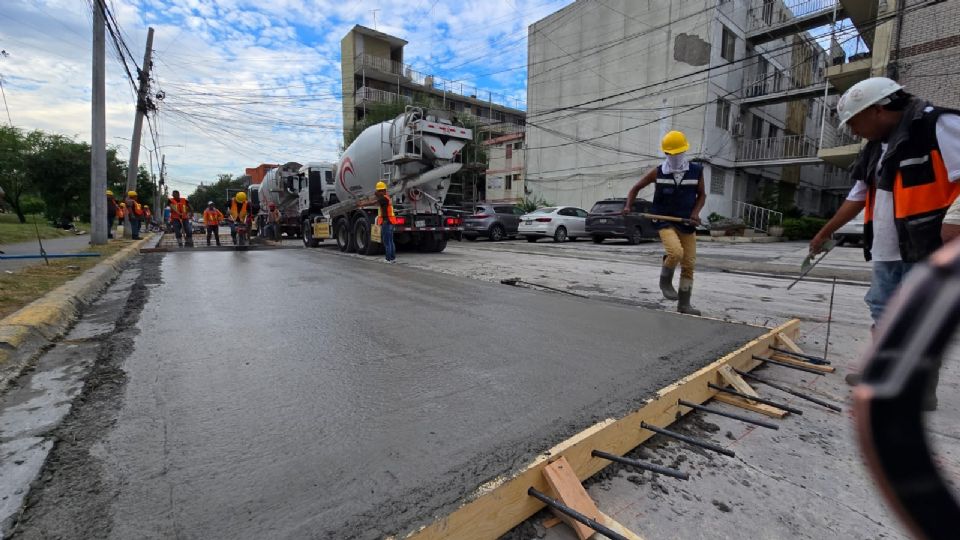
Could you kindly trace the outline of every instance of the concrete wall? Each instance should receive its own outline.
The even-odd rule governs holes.
[[[485,173],[486,181],[486,189],[485,193],[486,201],[493,202],[519,202],[524,198],[525,158],[524,142],[522,133],[515,136],[507,136],[494,139],[491,144],[487,144],[488,168]],[[511,177],[510,189],[506,189],[507,177]],[[519,144],[520,148],[516,148]]]
[[[343,121],[343,131],[345,136],[354,128],[356,123],[355,112],[355,94],[356,90],[354,73],[356,52],[355,33],[351,30],[341,41],[341,59],[342,93]]]

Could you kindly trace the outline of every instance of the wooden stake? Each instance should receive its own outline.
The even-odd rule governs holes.
[[[544,468],[543,474],[554,493],[556,499],[593,520],[597,520],[599,516],[599,510],[582,485],[565,457],[561,457]],[[559,514],[557,516],[571,527],[581,540],[585,540],[594,534],[594,530],[565,515]]]
[[[714,400],[729,404],[774,418],[782,418],[789,414],[781,409],[764,404],[750,401],[740,397],[721,393],[714,396]],[[757,393],[740,375],[735,372],[731,366],[727,365],[718,368],[717,373],[723,381],[742,393],[753,396],[760,397]]]

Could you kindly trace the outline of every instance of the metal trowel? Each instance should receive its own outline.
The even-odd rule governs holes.
[[[822,247],[819,255],[811,253],[806,257],[801,265],[800,274],[797,279],[790,284],[787,288],[789,290],[805,277],[815,266],[821,262],[836,245],[836,241],[831,239],[825,242]]]

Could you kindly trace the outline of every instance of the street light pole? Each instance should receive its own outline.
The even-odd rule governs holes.
[[[107,206],[106,196],[107,182],[106,134],[105,123],[105,22],[100,0],[93,0],[93,38],[92,105],[90,210],[91,218],[91,245],[105,245],[108,239]]]

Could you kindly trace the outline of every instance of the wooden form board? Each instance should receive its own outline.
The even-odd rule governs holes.
[[[625,454],[652,437],[654,433],[640,428],[641,422],[663,427],[670,425],[681,414],[688,414],[691,410],[677,405],[680,399],[701,404],[716,396],[717,391],[708,387],[707,383],[725,384],[718,371],[722,366],[730,366],[745,371],[750,371],[762,363],[751,356],[766,354],[781,333],[793,339],[798,335],[800,320],[791,320],[771,330],[705,367],[660,390],[639,409],[618,420],[608,419],[588,428],[544,453],[516,475],[484,486],[470,497],[461,507],[406,537],[411,540],[495,540],[544,507],[543,503],[527,494],[529,486],[548,494],[551,490],[542,472],[547,465],[560,457],[565,457],[581,481],[597,473],[611,462],[591,455],[594,449],[620,455]]]
[[[594,502],[589,496],[565,458],[561,456],[559,459],[548,464],[544,469],[544,474],[555,498],[567,506],[594,520],[599,521],[599,511]],[[595,531],[591,528],[565,515],[557,513],[557,517],[568,524],[581,540],[585,540],[591,537]]]

